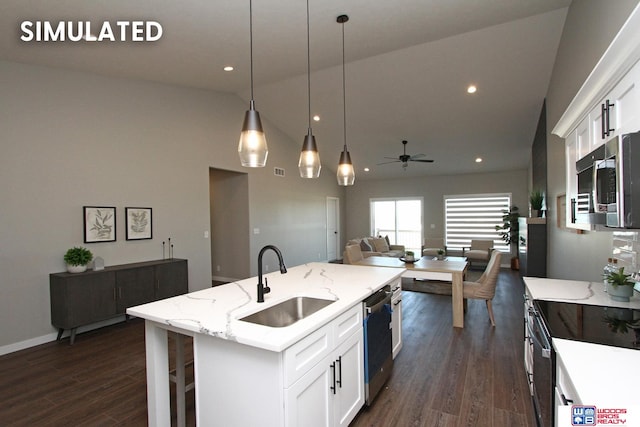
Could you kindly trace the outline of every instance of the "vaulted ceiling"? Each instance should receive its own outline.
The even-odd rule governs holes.
[[[347,142],[356,168],[357,179],[385,179],[427,175],[501,171],[526,168],[538,118],[545,96],[570,0],[399,0],[394,2],[377,0],[310,0],[311,92],[312,113],[320,115],[320,121],[312,123],[324,168],[322,173],[333,173],[343,144],[342,35],[336,16],[346,13],[351,19],[345,24]],[[93,72],[110,76],[139,79],[238,94],[249,102],[249,1],[208,0],[111,0],[107,2],[76,0],[3,0],[0,4],[0,59]],[[255,103],[263,119],[271,121],[296,142],[291,148],[298,151],[307,130],[306,2],[299,0],[253,0]],[[20,23],[25,20],[90,21],[96,29],[105,21],[128,20],[152,20],[162,24],[163,37],[155,43],[28,43],[20,41]],[[410,163],[406,170],[398,163],[377,165],[402,153],[402,140],[408,140],[407,154],[423,153],[435,163]],[[470,83],[478,86],[475,95],[465,92]],[[227,64],[236,68],[231,72],[222,71]]]

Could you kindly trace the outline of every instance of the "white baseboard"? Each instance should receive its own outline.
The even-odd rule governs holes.
[[[49,334],[10,344],[0,347],[0,356],[40,345],[54,341],[57,339],[57,331]],[[76,339],[81,339],[77,335],[89,331],[122,322],[125,320],[125,315],[114,317],[114,318],[80,327],[76,330]],[[68,337],[70,334],[70,330],[65,330],[63,337]]]

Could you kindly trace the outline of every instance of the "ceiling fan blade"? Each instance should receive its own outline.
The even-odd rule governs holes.
[[[392,160],[399,161],[397,157],[384,157],[384,159],[388,159]]]
[[[425,154],[418,154],[410,156],[410,159],[413,159],[425,157]]]
[[[391,161],[379,163],[376,165],[381,165],[386,164],[399,162],[399,160],[393,160]]]
[[[435,160],[427,159],[410,159],[410,161],[418,162],[433,163],[434,161]]]

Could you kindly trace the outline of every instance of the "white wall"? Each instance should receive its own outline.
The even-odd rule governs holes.
[[[548,137],[547,142],[548,176],[547,189],[551,204],[547,200],[549,219],[548,231],[549,235],[548,272],[549,277],[581,280],[600,281],[603,267],[612,250],[611,232],[589,232],[582,235],[555,227],[557,215],[554,202],[559,195],[565,193],[564,141],[550,133],[563,113],[622,25],[638,2],[638,0],[617,0],[613,2],[598,0],[581,0],[572,2],[568,12],[547,95],[547,125]]]
[[[425,236],[434,237],[444,237],[444,212],[443,199],[444,195],[455,195],[485,193],[512,193],[512,203],[519,207],[522,215],[526,215],[528,208],[527,181],[527,169],[506,172],[445,176],[433,176],[400,180],[368,181],[356,181],[355,185],[347,189],[347,220],[346,235],[347,239],[370,235],[369,199],[373,198],[396,197],[424,197],[424,218]],[[431,229],[429,224],[434,224],[435,228]]]
[[[211,284],[211,244],[204,234],[209,228],[209,167],[241,171],[249,174],[250,228],[260,227],[261,235],[250,235],[250,253],[237,254],[256,270],[257,251],[265,243],[280,245],[289,266],[316,259],[327,251],[324,224],[326,195],[344,198],[344,191],[336,185],[333,172],[326,168],[321,179],[312,182],[299,178],[297,173],[298,143],[290,140],[263,118],[270,148],[268,167],[258,170],[241,168],[237,155],[237,144],[242,118],[247,107],[237,96],[145,82],[108,78],[90,74],[0,61],[0,226],[0,324],[0,353],[51,339],[54,330],[50,323],[48,274],[64,270],[63,253],[71,246],[84,245],[110,265],[162,258],[162,240],[171,237],[175,257],[188,258],[190,290],[203,289]],[[83,244],[82,223],[82,205],[117,206],[117,242]],[[153,207],[153,240],[126,242],[124,232],[124,206]],[[274,165],[287,168],[287,178],[273,177]],[[301,139],[307,125],[301,122]],[[250,234],[247,229],[237,232]]]

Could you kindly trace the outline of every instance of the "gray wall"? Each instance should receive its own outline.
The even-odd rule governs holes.
[[[443,199],[444,195],[459,195],[479,193],[512,193],[512,203],[519,207],[523,215],[527,212],[528,197],[527,188],[527,170],[523,169],[508,172],[449,176],[433,176],[418,178],[398,180],[372,181],[356,181],[355,185],[347,189],[347,239],[370,235],[369,199],[373,198],[394,197],[424,197],[424,218],[425,236],[436,237],[444,237],[444,214]],[[430,224],[435,226],[432,230]]]
[[[547,123],[548,139],[547,143],[548,175],[547,188],[550,198],[547,202],[549,221],[548,231],[549,235],[548,277],[582,280],[601,281],[602,268],[611,252],[611,232],[589,232],[582,235],[555,227],[557,215],[554,202],[559,195],[565,193],[565,165],[564,140],[550,133],[585,80],[634,8],[638,4],[638,0],[618,0],[614,1],[592,0],[581,0],[572,2],[568,12],[547,95]]]
[[[262,245],[271,243],[279,245],[291,267],[326,255],[324,207],[327,195],[344,199],[344,190],[337,186],[333,172],[326,167],[320,180],[302,180],[296,173],[300,141],[291,141],[263,117],[270,149],[268,167],[248,170],[241,167],[237,155],[237,144],[242,118],[247,107],[237,96],[146,82],[109,78],[90,74],[0,61],[0,141],[2,152],[0,158],[0,290],[0,325],[0,353],[56,338],[50,322],[48,274],[64,270],[63,253],[71,246],[84,245],[110,265],[162,258],[162,241],[171,236],[175,257],[188,258],[190,290],[201,289],[211,285],[211,242],[203,236],[210,227],[210,167],[248,173],[248,227],[238,228],[230,223],[231,234],[248,241],[248,250],[236,255],[245,260],[245,271],[255,275],[257,252]],[[83,244],[82,205],[117,206],[117,242]],[[126,242],[124,233],[124,206],[153,207],[153,240]],[[273,166],[285,167],[288,175],[282,179],[273,175]],[[324,159],[333,159],[338,153],[325,153]],[[249,234],[254,227],[260,227],[260,235]],[[301,140],[307,124],[301,123]]]

